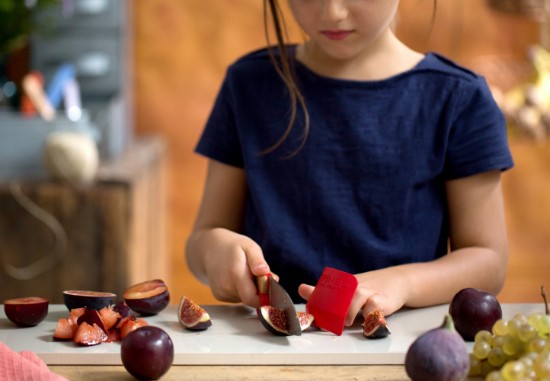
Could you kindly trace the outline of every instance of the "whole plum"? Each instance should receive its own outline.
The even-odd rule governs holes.
[[[446,315],[442,325],[438,328],[434,328],[424,333],[415,339],[408,349],[405,360],[405,369],[408,376],[414,381],[461,381],[465,379],[469,370],[469,357],[468,350],[464,341],[454,328],[451,315]]]
[[[502,312],[500,303],[495,296],[485,291],[473,288],[464,288],[454,295],[449,307],[449,312],[453,319],[456,330],[466,341],[473,341],[477,332],[481,330],[491,331],[494,324],[497,320],[502,318]]]
[[[170,368],[173,362],[174,356],[174,348],[173,343],[169,335],[163,329],[153,326],[143,326],[129,333],[123,340],[121,346],[121,359],[124,366],[129,373],[136,378],[142,380],[156,380],[163,376]]]

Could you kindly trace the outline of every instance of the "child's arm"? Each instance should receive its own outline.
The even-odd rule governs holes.
[[[186,255],[188,265],[193,274],[202,281],[209,284],[213,294],[219,301],[236,302],[242,302],[248,305],[255,306],[259,305],[254,278],[255,276],[269,273],[269,268],[263,257],[261,249],[253,240],[238,233],[241,229],[246,192],[246,182],[243,169],[210,160],[202,201],[196,222],[192,232],[187,242]]]
[[[365,314],[379,307],[387,316],[404,306],[421,307],[450,302],[455,293],[466,287],[475,287],[496,294],[502,289],[506,273],[508,256],[504,210],[501,187],[500,172],[490,172],[447,182],[447,194],[450,218],[451,240],[451,253],[431,262],[409,264],[358,274],[359,286],[351,306],[346,323],[351,324],[360,310]],[[307,299],[312,290],[311,286],[301,285],[300,294]]]

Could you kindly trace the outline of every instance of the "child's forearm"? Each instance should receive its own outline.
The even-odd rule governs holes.
[[[456,292],[463,288],[470,287],[478,288],[496,295],[503,288],[507,266],[507,253],[502,253],[491,249],[478,247],[470,247],[457,250],[432,262],[408,264],[399,267],[406,279],[408,293],[405,305],[411,307],[421,307],[444,303],[449,303]]]

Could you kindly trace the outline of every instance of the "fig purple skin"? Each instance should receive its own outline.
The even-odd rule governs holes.
[[[25,298],[21,298],[9,299],[4,301],[4,311],[9,320],[21,327],[30,327],[35,326],[42,322],[47,315],[48,311],[49,303],[47,299],[39,297],[27,297]]]
[[[461,381],[465,379],[469,371],[469,357],[468,350],[464,341],[454,328],[451,315],[447,315],[441,327],[432,329],[417,337],[408,349],[405,360],[405,369],[408,376],[414,381]]]
[[[174,348],[173,343],[169,335],[163,329],[153,326],[144,326],[129,333],[123,340],[121,346],[121,360],[126,370],[134,377],[141,380],[156,380],[163,376],[170,368],[173,362],[174,356]]]
[[[477,332],[481,330],[491,331],[494,324],[497,320],[502,318],[502,312],[500,303],[495,296],[487,292],[473,288],[466,288],[459,291],[453,298],[449,307],[449,312],[453,319],[456,330],[466,341],[473,341]]]

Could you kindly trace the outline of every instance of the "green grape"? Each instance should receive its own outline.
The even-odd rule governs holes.
[[[550,378],[550,352],[546,351],[542,351],[544,352],[539,353],[539,355],[535,361],[534,365],[534,369],[538,378],[540,379],[543,378]]]
[[[486,330],[480,330],[482,331],[478,331],[474,338],[474,341],[477,342],[486,342],[490,344],[492,344],[493,340],[493,335],[490,331]]]
[[[501,348],[493,348],[488,355],[487,360],[493,367],[497,368],[501,366],[505,363],[507,359],[505,354]]]
[[[487,358],[492,348],[490,344],[488,342],[484,341],[479,341],[481,342],[475,342],[473,346],[472,351],[473,355],[478,359],[482,360]]]
[[[503,366],[501,370],[501,375],[505,381],[517,381],[525,376],[526,370],[525,366],[522,362],[518,361],[507,361]]]
[[[492,347],[495,348],[502,348],[504,343],[504,336],[495,336],[493,339],[492,343]]]
[[[524,324],[523,315],[516,315],[510,320],[508,322],[507,326],[508,330],[508,334],[514,335],[518,335],[517,334],[521,326]]]
[[[528,321],[530,325],[531,325],[538,331],[541,319],[545,315],[541,313],[533,313],[528,317]]]
[[[529,341],[527,345],[527,350],[528,352],[532,352],[539,353],[543,351],[547,344],[546,340],[540,337],[536,337]]]
[[[486,375],[485,380],[486,381],[505,381],[503,377],[501,375],[500,371],[496,370],[494,370],[492,371]]]
[[[515,356],[519,354],[522,350],[522,345],[520,340],[516,337],[508,335],[507,335],[503,337],[504,339],[502,349],[505,354],[509,356]]]
[[[543,337],[547,337],[550,333],[550,315],[543,315],[540,320],[538,330],[539,336]]]
[[[469,371],[468,376],[478,376],[482,375],[482,370],[481,361],[472,354],[470,354],[469,357]]]
[[[481,363],[481,374],[483,375],[487,375],[492,371],[496,369],[496,367],[494,367],[486,360],[482,360]]]
[[[502,319],[498,319],[494,324],[492,328],[493,334],[497,336],[503,336],[507,334],[508,332],[508,322]]]
[[[520,327],[518,331],[518,335],[519,339],[523,342],[528,342],[532,339],[537,335],[537,331],[536,330],[532,325],[528,324],[525,324]]]

